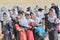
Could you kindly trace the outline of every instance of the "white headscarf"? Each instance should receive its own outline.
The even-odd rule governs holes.
[[[22,26],[28,27],[28,23],[26,18],[24,16],[19,20],[19,24]]]
[[[12,10],[11,15],[11,16],[13,19],[17,19],[16,18],[18,14],[18,12],[16,8],[12,8],[16,11],[14,13]]]
[[[2,12],[4,12],[8,10],[6,6],[3,6],[1,9]]]
[[[51,16],[48,15],[48,20],[52,23],[56,23],[57,19],[57,17],[54,9],[52,9],[53,12]]]
[[[2,9],[1,14],[1,21],[3,21],[3,13],[5,12],[7,15],[7,20],[11,20],[10,15],[10,13],[9,13],[7,8],[6,7],[2,7],[1,11]]]

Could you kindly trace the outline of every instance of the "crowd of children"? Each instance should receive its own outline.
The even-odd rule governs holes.
[[[38,26],[39,26],[43,28],[45,24],[45,31],[46,31],[46,33],[48,33],[49,36],[49,40],[58,40],[57,26],[60,23],[59,19],[60,20],[60,17],[59,14],[60,12],[59,11],[58,5],[55,5],[53,2],[51,8],[48,8],[47,6],[45,6],[45,9],[42,9],[39,5],[36,5],[36,8],[33,9],[31,7],[28,7],[26,11],[24,11],[22,7],[19,6],[14,6],[13,9],[7,9],[6,7],[3,7],[1,8],[1,12],[0,12],[0,21],[2,26],[1,26],[1,29],[2,29],[2,34],[4,34],[4,36],[2,40],[44,40],[44,38],[39,37],[36,33],[35,28]],[[22,29],[23,31],[21,31]],[[32,38],[30,38],[31,36]],[[45,10],[43,11],[43,10]],[[17,25],[17,24],[19,24]],[[22,34],[24,34],[22,35]],[[30,35],[30,34],[32,34]],[[23,36],[23,35],[25,35]]]

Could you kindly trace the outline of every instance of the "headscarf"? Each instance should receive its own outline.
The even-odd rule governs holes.
[[[1,9],[2,12],[4,12],[8,10],[6,6],[3,6]]]
[[[14,13],[12,10],[11,16],[13,19],[17,19],[16,18],[18,14],[18,12],[16,8],[12,8],[16,11]]]
[[[53,12],[51,16],[48,15],[48,20],[52,23],[56,23],[57,21],[57,17],[55,13],[55,11],[56,10],[52,9]]]
[[[3,21],[3,13],[5,12],[7,15],[7,20],[11,20],[10,16],[10,12],[9,14],[7,7],[4,6],[0,9],[2,10],[1,13],[1,21]]]
[[[26,18],[24,17],[23,17],[19,20],[19,24],[22,26],[28,27],[28,23]]]

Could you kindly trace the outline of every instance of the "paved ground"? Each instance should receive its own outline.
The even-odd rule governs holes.
[[[1,22],[0,24],[0,40],[2,40],[3,35],[1,33]],[[60,32],[58,35],[59,40],[60,40]],[[47,37],[46,36],[45,40],[48,40],[48,34]]]

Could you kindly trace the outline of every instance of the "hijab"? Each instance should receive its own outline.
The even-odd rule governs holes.
[[[56,10],[52,9],[53,12],[51,16],[48,15],[48,19],[51,23],[55,23],[57,19],[57,17],[55,13],[55,11]]]

